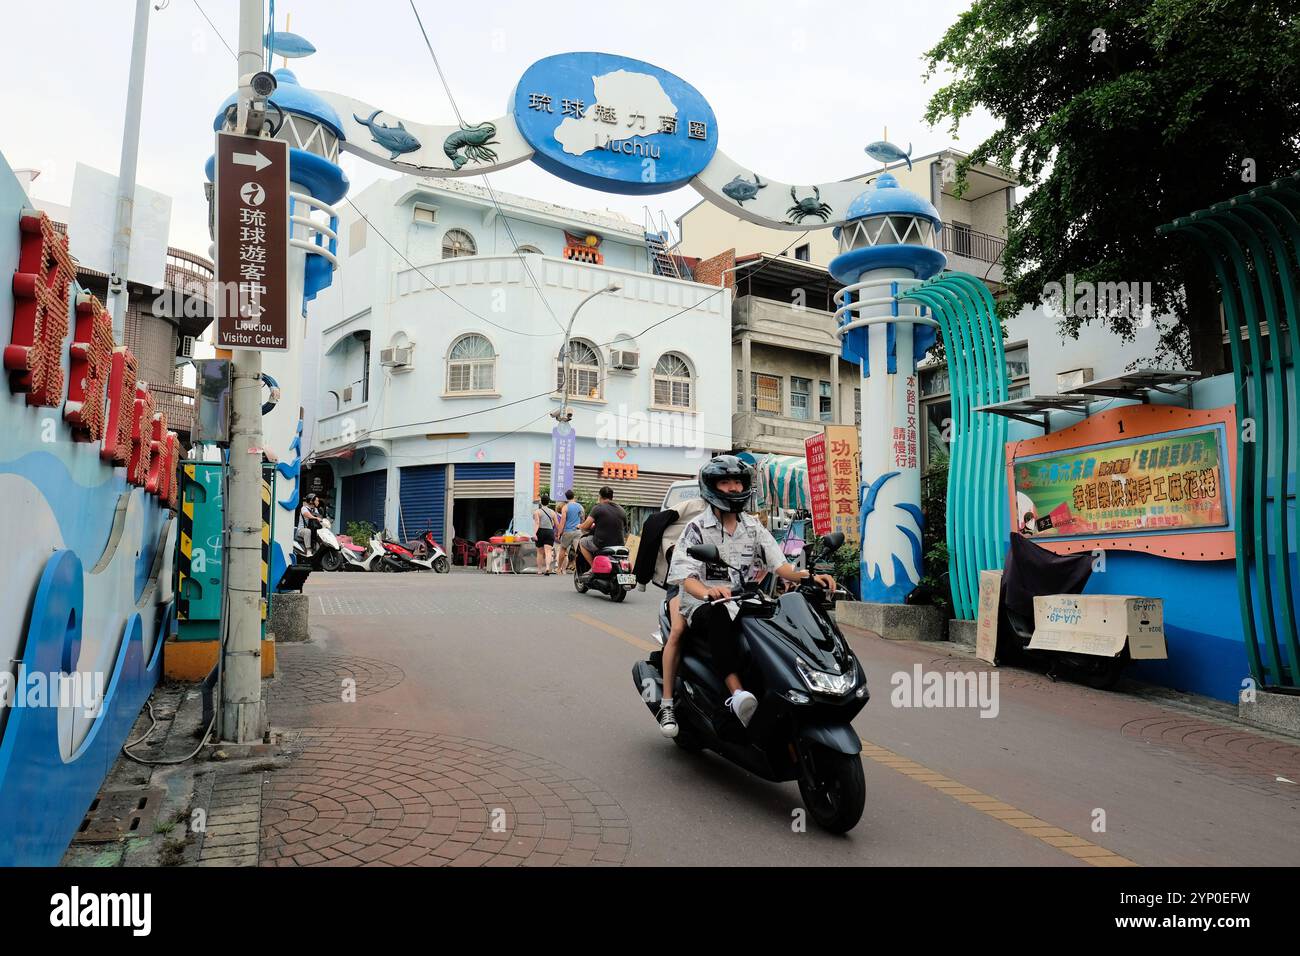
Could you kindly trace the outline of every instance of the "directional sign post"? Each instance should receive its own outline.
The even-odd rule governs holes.
[[[288,319],[287,268],[289,224],[288,201],[289,148],[285,142],[222,132],[217,134],[215,173],[216,215],[217,347],[281,352],[288,349]]]

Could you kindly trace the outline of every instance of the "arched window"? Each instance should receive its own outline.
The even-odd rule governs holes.
[[[572,339],[569,345],[569,371],[568,396],[576,398],[600,398],[602,393],[601,359],[598,351],[594,345],[583,340]],[[556,391],[561,390],[563,378],[563,361],[564,357],[562,348],[556,366]]]
[[[522,245],[515,250],[516,255],[533,254],[542,255],[542,253],[540,249],[532,245],[526,245]]]
[[[669,352],[661,356],[655,367],[653,375],[653,404],[658,406],[690,409],[693,405],[691,366],[686,359],[678,353]]]
[[[496,354],[492,345],[486,337],[478,334],[468,334],[462,336],[454,342],[448,356],[446,392],[451,393],[494,392],[495,386]]]
[[[450,229],[444,234],[442,246],[442,257],[446,259],[476,255],[477,249],[474,239],[467,231],[459,229]]]

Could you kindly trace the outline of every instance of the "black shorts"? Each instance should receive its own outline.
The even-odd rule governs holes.
[[[539,547],[553,546],[555,543],[555,535],[553,529],[547,529],[543,528],[538,530],[535,545]]]

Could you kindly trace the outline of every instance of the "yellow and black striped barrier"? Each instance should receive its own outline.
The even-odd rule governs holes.
[[[262,500],[261,557],[261,604],[262,620],[266,621],[268,609],[268,584],[270,559],[272,504],[272,483],[263,477],[261,489]]]
[[[181,490],[181,508],[179,514],[179,537],[180,551],[178,565],[177,598],[177,612],[178,620],[187,620],[189,615],[189,599],[187,582],[191,575],[191,559],[193,544],[194,501],[189,489],[196,481],[195,465],[188,464],[183,467],[183,482]]]

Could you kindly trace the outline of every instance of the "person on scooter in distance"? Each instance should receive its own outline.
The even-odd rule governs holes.
[[[735,455],[719,455],[704,465],[699,474],[700,494],[711,507],[687,524],[675,546],[667,583],[681,586],[680,607],[690,632],[709,641],[714,667],[732,694],[726,703],[743,725],[748,726],[757,707],[757,698],[743,688],[739,673],[741,666],[739,643],[740,622],[737,603],[729,601],[733,588],[760,577],[765,569],[792,583],[815,578],[822,587],[833,591],[836,586],[833,576],[795,569],[767,529],[746,510],[751,498],[753,470]],[[658,718],[664,736],[675,737],[678,729],[672,699],[676,668],[680,658],[680,635],[675,627],[667,640],[663,656],[663,694]],[[688,554],[690,547],[705,544],[715,545],[723,561],[730,565],[723,579],[709,580],[710,568]]]
[[[306,550],[310,553],[313,547],[315,531],[322,527],[322,515],[319,496],[312,494],[307,496],[300,510],[301,523],[300,536]]]
[[[608,486],[602,486],[598,492],[599,500],[590,513],[579,526],[579,533],[591,532],[578,539],[578,548],[586,564],[588,575],[595,555],[604,548],[624,545],[625,541],[624,535],[627,524],[627,515],[623,508],[614,502],[614,491]]]

